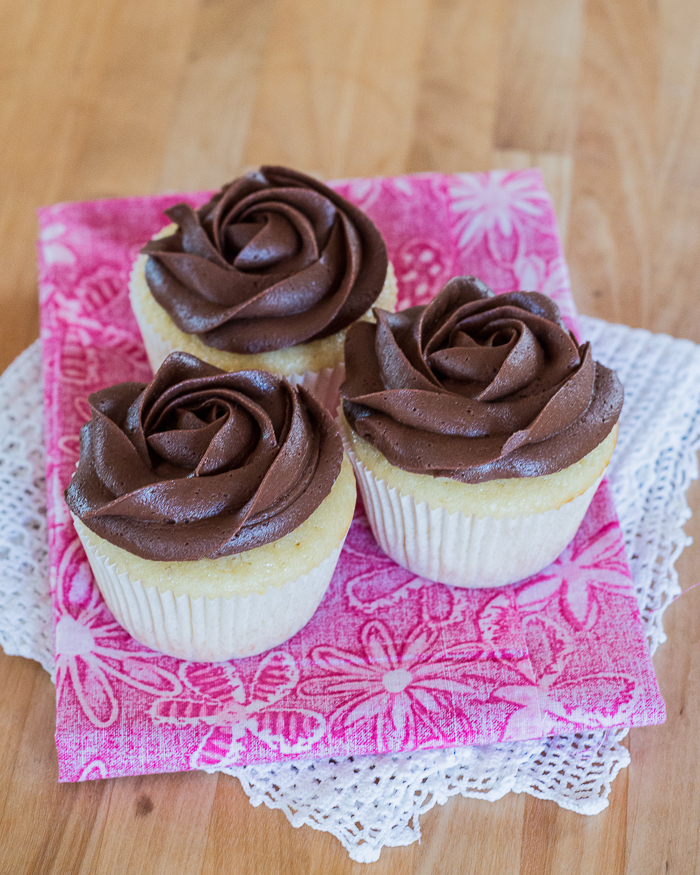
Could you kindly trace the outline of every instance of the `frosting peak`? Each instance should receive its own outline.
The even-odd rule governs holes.
[[[172,235],[150,241],[141,251],[148,255],[145,278],[154,297],[183,332],[198,335],[210,347],[236,353],[260,353],[284,348],[335,334],[362,316],[380,295],[386,276],[388,261],[386,247],[376,227],[362,211],[317,180],[288,168],[265,166],[226,185],[198,211],[183,202],[165,212],[179,226]]]
[[[354,430],[400,468],[417,473],[429,473],[468,482],[553,473],[580,460],[606,437],[618,419],[623,399],[622,387],[614,373],[593,360],[588,343],[579,346],[564,324],[554,301],[539,293],[518,291],[497,296],[475,277],[456,277],[426,306],[413,307],[396,314],[375,308],[377,323],[358,323],[350,328],[346,341],[346,379],[341,388],[345,415]]]
[[[230,555],[276,540],[302,524],[328,495],[340,471],[342,447],[335,423],[313,396],[262,370],[226,373],[185,353],[172,353],[149,384],[122,383],[89,395],[92,418],[80,431],[80,463],[65,496],[70,509],[97,535],[146,559],[181,561]]]

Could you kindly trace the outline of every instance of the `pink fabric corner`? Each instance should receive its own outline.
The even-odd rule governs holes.
[[[141,245],[166,222],[162,209],[184,198],[199,205],[207,193],[54,205],[40,211],[39,261],[45,386],[49,541],[57,659],[57,746],[61,781],[216,767],[303,757],[314,758],[517,740],[599,728],[660,723],[665,716],[632,587],[620,529],[607,483],[600,488],[576,537],[555,563],[533,578],[500,590],[468,591],[433,583],[399,568],[379,550],[359,507],[327,596],[309,625],[280,648],[258,657],[212,665],[181,662],[141,647],[114,621],[97,588],[62,497],[78,459],[78,428],[88,417],[88,393],[121,380],[149,380],[150,371],[127,295],[129,269]],[[475,274],[499,292],[521,288],[541,290],[557,301],[569,326],[576,330],[576,314],[551,202],[537,170],[451,175],[434,174],[340,181],[334,187],[372,216],[385,237],[398,280],[401,306],[426,302],[455,274]]]

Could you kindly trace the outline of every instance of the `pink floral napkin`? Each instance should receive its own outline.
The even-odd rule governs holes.
[[[633,591],[620,530],[607,484],[602,485],[576,537],[556,562],[537,576],[504,589],[473,591],[455,589],[417,577],[394,564],[377,547],[359,507],[330,589],[312,621],[290,641],[262,656],[212,665],[182,662],[140,646],[115,622],[98,591],[62,498],[78,459],[78,428],[88,417],[87,394],[119,380],[149,380],[150,371],[127,297],[129,267],[143,243],[166,222],[162,211],[183,196],[164,196],[57,205],[40,210],[39,254],[45,389],[49,537],[57,664],[57,745],[61,781],[225,766],[303,757],[327,757],[518,740],[596,728],[659,723],[665,716]],[[519,288],[542,290],[556,300],[573,329],[576,316],[552,206],[538,171],[405,176],[341,181],[335,188],[370,214],[384,235],[397,274],[401,305],[426,302],[455,274],[476,274],[500,293]],[[193,205],[205,201],[206,193],[185,196]]]

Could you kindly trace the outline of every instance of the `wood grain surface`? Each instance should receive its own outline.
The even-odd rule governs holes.
[[[555,201],[580,311],[700,341],[700,2],[693,0],[155,0],[0,0],[0,309],[0,368],[5,366],[38,335],[35,208],[50,202],[215,187],[253,165],[276,161],[329,177],[436,170],[451,171],[539,165]],[[46,673],[32,662],[0,653],[0,873],[237,873],[468,873],[472,875],[604,875],[699,872],[700,846],[700,588],[666,613],[667,640],[654,659],[669,715],[665,726],[634,730],[628,738],[633,764],[615,780],[607,810],[585,818],[528,796],[509,795],[497,803],[456,799],[422,817],[423,843],[386,851],[369,870],[351,862],[335,838],[305,828],[294,830],[280,812],[252,808],[236,779],[192,773],[59,785],[54,744],[54,690]],[[700,548],[689,547],[678,564],[684,588],[700,579]],[[692,487],[691,505],[700,508],[700,489]],[[686,530],[700,537],[697,515]]]

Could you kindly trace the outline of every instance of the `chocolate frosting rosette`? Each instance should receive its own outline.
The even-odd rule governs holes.
[[[140,641],[172,655],[205,660],[226,659],[268,649],[293,634],[311,617],[328,585],[352,517],[355,490],[336,424],[315,396],[281,378],[262,371],[227,373],[186,353],[172,353],[149,384],[123,383],[94,393],[89,399],[92,418],[80,431],[80,463],[65,495],[100,588],[117,619]]]
[[[258,367],[301,379],[308,372],[314,375],[341,365],[344,329],[365,315],[378,298],[382,306],[394,307],[396,288],[385,245],[377,228],[363,212],[319,181],[287,168],[265,166],[226,185],[198,211],[183,202],[165,211],[173,223],[144,247],[131,279],[132,304],[154,369],[172,349],[184,349],[229,371]],[[311,388],[317,388],[318,376],[305,378]],[[342,372],[335,373],[335,395]]]
[[[624,393],[616,374],[593,360],[589,344],[579,344],[563,323],[555,303],[540,293],[520,291],[497,296],[475,277],[459,277],[450,281],[430,304],[393,314],[376,309],[376,324],[360,323],[349,331],[346,343],[346,378],[341,388],[344,418],[363,497],[378,541],[398,562],[430,578],[459,585],[492,586],[527,577],[550,563],[574,536],[613,451]],[[422,536],[414,539],[389,522],[409,513]]]

